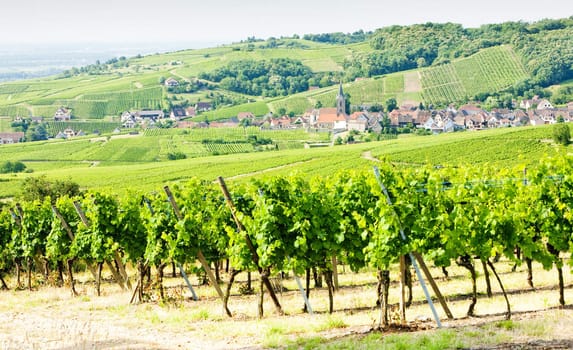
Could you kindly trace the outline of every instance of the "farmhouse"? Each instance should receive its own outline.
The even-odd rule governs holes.
[[[212,104],[208,102],[197,102],[195,106],[195,111],[198,112],[203,112],[208,111],[212,109]]]
[[[71,110],[64,107],[59,107],[61,108],[58,108],[54,115],[54,121],[67,121],[71,120]]]
[[[245,119],[253,120],[255,119],[255,115],[251,112],[240,112],[237,114],[237,118],[240,122],[241,121]]]
[[[141,110],[134,113],[136,120],[150,120],[157,121],[164,118],[164,114],[163,111],[159,110]]]
[[[177,121],[185,117],[186,117],[186,112],[184,108],[180,107],[173,107],[170,113],[170,119],[176,121]]]
[[[0,144],[9,144],[18,143],[23,141],[25,136],[24,132],[14,132],[10,133],[0,133]]]
[[[171,78],[166,79],[164,83],[166,87],[174,87],[179,86],[179,82],[175,79],[170,77]]]

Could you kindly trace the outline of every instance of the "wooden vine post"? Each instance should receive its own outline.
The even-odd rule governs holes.
[[[249,235],[245,234],[244,236],[248,247],[252,255],[253,261],[257,267],[261,277],[262,282],[265,286],[268,291],[279,314],[283,314],[284,313],[274,290],[272,284],[269,279],[269,275],[268,271],[264,271],[259,264],[259,256],[255,248]],[[245,232],[245,228],[240,221],[237,216],[235,207],[229,192],[223,178],[219,176],[218,181],[220,185],[222,191],[238,229],[241,232]]]
[[[268,271],[264,271],[259,264],[259,256],[248,234],[244,235],[248,247],[252,255],[253,261],[257,267],[261,277],[263,283],[268,291],[271,298],[279,314],[284,314],[283,310],[277,297],[273,287],[268,277]],[[246,232],[244,227],[238,218],[236,214],[236,210],[233,202],[223,178],[219,175],[218,179],[221,189],[235,221],[238,229],[241,232]]]
[[[125,270],[125,268],[117,251],[114,251],[114,258],[121,272],[121,273],[113,266],[109,260],[105,261],[110,269],[115,280],[122,290],[126,290],[126,285],[124,282],[124,275],[127,280],[127,284],[129,289],[131,290],[131,285],[126,277],[127,277]],[[85,226],[90,227],[89,222],[83,211],[79,202],[75,201],[73,203],[77,213]],[[100,273],[97,273],[98,278]]]
[[[205,270],[210,281],[216,290],[220,298],[223,302],[224,308],[225,313],[230,317],[232,317],[232,313],[230,311],[227,306],[225,295],[220,287],[214,274],[210,267],[208,262],[200,249],[197,252],[197,258]],[[175,200],[168,186],[165,186],[164,189],[171,204],[173,208],[175,214],[178,219],[182,221],[183,217]]]
[[[75,239],[75,236],[71,229],[71,228],[54,204],[52,204],[51,207],[53,212],[60,221],[62,225],[67,233],[72,243]],[[72,262],[68,260],[68,272],[69,276],[72,286],[72,292],[76,295],[73,285],[74,283],[70,263]],[[86,265],[89,270],[94,278],[94,280],[97,279],[97,275],[96,271],[92,265],[87,263]]]
[[[434,305],[428,292],[423,278],[420,269],[423,271],[447,316],[449,319],[453,319],[453,315],[450,310],[437,285],[434,280],[421,255],[416,252],[410,252],[409,254],[413,265],[425,295],[427,301],[431,309],[438,328],[441,328],[441,323],[436,311]],[[385,186],[382,182],[378,167],[374,167],[375,176],[387,200],[387,204],[394,207],[389,194]],[[406,241],[406,237],[400,222],[399,230],[402,240]],[[404,275],[404,269],[401,268],[401,275]],[[398,217],[397,213],[394,209],[394,214]],[[405,310],[400,312],[405,315]],[[417,267],[419,263],[420,268]],[[401,304],[404,305],[403,301]]]
[[[401,254],[399,263],[400,271],[400,298],[399,302],[400,310],[400,320],[403,325],[406,321],[405,308],[406,310],[405,303],[405,289],[406,283],[405,272],[406,274],[405,268],[406,270],[405,256]]]
[[[22,223],[21,208],[18,203],[16,207],[20,209],[18,214],[11,208],[10,207],[10,212],[12,216],[20,230],[20,234],[22,234]],[[21,258],[19,257],[14,257],[14,262],[16,266],[16,270],[17,288],[21,288]]]

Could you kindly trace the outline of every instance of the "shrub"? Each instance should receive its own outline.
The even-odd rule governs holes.
[[[168,154],[168,158],[169,160],[173,160],[186,159],[187,158],[186,154],[185,154],[181,152],[172,152]]]
[[[563,123],[559,123],[554,125],[553,130],[553,139],[555,143],[564,145],[568,145],[570,142],[571,135],[569,126]]]
[[[11,173],[18,173],[22,172],[26,170],[26,168],[25,164],[19,161],[12,162],[10,161],[6,161],[1,164],[0,165],[0,173],[4,174]]]

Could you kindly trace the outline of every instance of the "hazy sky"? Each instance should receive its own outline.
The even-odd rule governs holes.
[[[259,38],[286,36],[294,34],[337,32],[351,32],[361,29],[366,31],[394,24],[402,25],[429,22],[457,22],[467,27],[475,27],[485,23],[497,23],[510,20],[534,21],[545,18],[560,18],[573,16],[573,0],[484,0],[476,1],[452,0],[391,0],[199,0],[0,0],[0,44],[21,44],[27,46],[33,43],[143,42],[228,43],[252,36]]]

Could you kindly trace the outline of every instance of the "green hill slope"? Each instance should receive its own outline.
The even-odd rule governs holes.
[[[284,150],[192,158],[174,161],[166,161],[164,155],[173,150],[192,152],[193,140],[212,136],[200,135],[171,134],[152,136],[140,136],[127,139],[122,138],[92,142],[88,139],[72,141],[51,141],[0,146],[0,159],[24,162],[33,173],[9,174],[0,175],[0,198],[16,195],[22,181],[27,177],[44,175],[51,179],[71,179],[86,188],[107,188],[119,191],[135,188],[142,190],[156,190],[167,183],[184,180],[194,176],[212,181],[218,176],[223,176],[233,181],[245,181],[252,177],[267,176],[296,172],[307,174],[331,174],[340,169],[353,169],[372,166],[377,163],[365,155],[369,154],[380,159],[394,162],[398,166],[416,166],[420,164],[451,165],[494,163],[502,167],[524,166],[530,163],[536,163],[542,156],[559,151],[552,143],[545,141],[552,138],[552,127],[535,127],[511,128],[489,130],[471,133],[455,133],[422,137],[406,137],[392,140],[341,146],[305,149]]]

